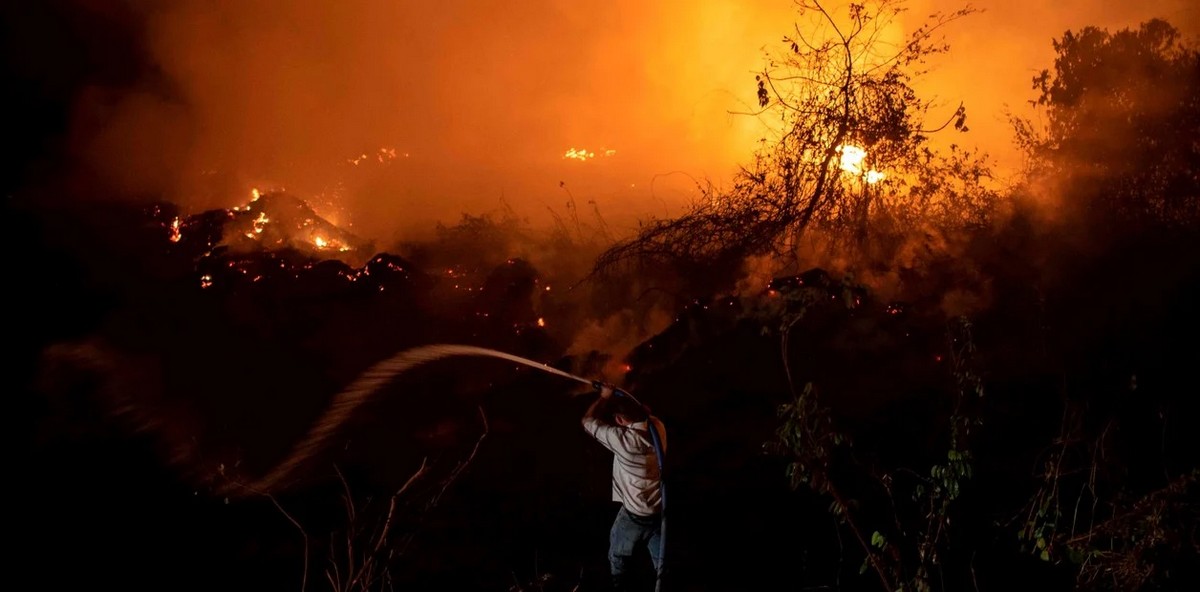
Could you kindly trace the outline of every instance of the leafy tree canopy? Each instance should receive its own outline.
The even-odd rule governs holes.
[[[1053,44],[1057,54],[1053,69],[1046,69],[1033,79],[1033,88],[1040,94],[1031,102],[1044,113],[1044,125],[1038,128],[1029,120],[1015,120],[1018,144],[1025,150],[1034,179],[1060,181],[1069,205],[1089,213],[1093,221],[1122,224],[1194,224],[1200,220],[1200,51],[1182,44],[1179,31],[1164,20],[1151,20],[1134,29],[1123,29],[1114,33],[1093,27],[1067,32]]]

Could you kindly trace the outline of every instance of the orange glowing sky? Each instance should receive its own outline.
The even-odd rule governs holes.
[[[434,2],[378,0],[185,0],[167,4],[142,0],[154,60],[176,85],[181,100],[171,104],[146,93],[123,96],[100,134],[88,137],[85,151],[117,184],[132,190],[162,190],[192,208],[225,207],[243,202],[250,187],[287,187],[362,234],[382,239],[506,203],[534,218],[574,197],[582,205],[593,198],[610,221],[631,226],[634,217],[674,213],[687,199],[693,178],[725,179],[764,133],[762,121],[728,113],[754,102],[753,73],[764,65],[763,52],[789,31],[794,15],[791,1],[734,1],[445,0]],[[1014,0],[975,3],[986,11],[955,23],[945,32],[952,49],[922,85],[948,117],[961,100],[967,104],[972,132],[952,138],[961,144],[982,146],[1005,166],[1015,164],[1004,107],[1024,110],[1033,73],[1052,64],[1051,40],[1069,28],[1096,25],[1115,29],[1163,16],[1194,39],[1200,12],[1193,0],[1148,0],[1135,2]],[[963,6],[946,0],[910,2],[909,28],[930,12]],[[585,162],[562,157],[570,147],[600,155]],[[374,158],[381,147],[396,151],[394,158]],[[356,165],[348,161],[364,153],[373,156]]]

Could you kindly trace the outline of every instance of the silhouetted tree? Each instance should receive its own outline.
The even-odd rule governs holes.
[[[1022,248],[1037,259],[1047,316],[1057,326],[1046,330],[1058,342],[1049,351],[1061,361],[1064,380],[1060,432],[1038,457],[1034,476],[1040,481],[1019,518],[1018,537],[1027,553],[1073,572],[1079,590],[1154,590],[1195,588],[1198,562],[1196,495],[1200,472],[1196,471],[1195,443],[1189,421],[1192,406],[1190,361],[1196,359],[1193,308],[1197,284],[1195,244],[1200,218],[1200,51],[1182,43],[1179,31],[1163,20],[1153,20],[1112,33],[1095,27],[1066,32],[1054,42],[1055,63],[1032,80],[1041,119],[1014,119],[1018,142],[1027,156],[1029,193],[1045,192],[1068,212],[1061,220],[1088,236],[1089,249],[1066,248],[1052,232]]]
[[[717,277],[738,267],[748,256],[770,254],[793,258],[799,237],[813,225],[860,252],[870,241],[869,233],[895,234],[926,223],[959,225],[985,219],[995,195],[983,187],[989,171],[976,153],[954,149],[950,155],[939,155],[928,146],[928,134],[950,127],[967,132],[965,110],[961,105],[950,118],[930,129],[924,123],[933,103],[919,97],[912,84],[930,57],[948,50],[939,33],[945,25],[974,11],[970,7],[947,14],[937,13],[900,42],[890,40],[896,18],[904,11],[902,0],[881,0],[848,4],[844,14],[831,12],[819,1],[797,2],[799,18],[780,55],[769,56],[768,65],[756,78],[759,111],[747,115],[778,118],[776,136],[764,140],[751,162],[737,173],[729,190],[703,187],[702,196],[679,218],[649,221],[635,237],[612,248],[598,259],[596,269],[603,272],[623,263],[667,265],[685,276]]]
[[[1053,44],[1057,54],[1053,70],[1045,70],[1033,79],[1033,88],[1041,94],[1032,102],[1046,116],[1040,126],[1027,119],[1015,119],[1018,141],[1029,159],[1030,172],[1039,180],[1057,179],[1067,204],[1104,227],[1155,224],[1194,224],[1200,220],[1200,96],[1200,51],[1182,44],[1179,31],[1164,20],[1151,20],[1134,29],[1123,29],[1114,33],[1093,27],[1067,32]]]

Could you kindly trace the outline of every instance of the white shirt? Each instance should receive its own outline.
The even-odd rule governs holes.
[[[606,424],[591,416],[585,416],[582,421],[584,429],[606,448],[614,453],[612,480],[613,484],[613,501],[620,501],[629,513],[641,516],[650,516],[658,513],[661,509],[660,469],[646,421],[631,424],[627,427]],[[655,424],[664,453],[666,449],[666,436],[664,427],[661,421],[652,416],[651,420]]]

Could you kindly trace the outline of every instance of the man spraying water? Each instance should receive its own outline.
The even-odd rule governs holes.
[[[496,350],[460,344],[432,344],[401,351],[375,364],[335,395],[328,408],[286,457],[264,475],[247,484],[230,480],[215,491],[224,496],[256,495],[277,490],[289,481],[304,463],[322,450],[359,407],[378,393],[396,377],[418,366],[446,358],[480,356],[510,361],[592,386],[598,390],[600,397],[589,407],[582,420],[583,428],[614,454],[613,471],[613,500],[622,502],[611,531],[609,556],[615,589],[626,590],[635,552],[643,546],[648,550],[656,571],[656,590],[662,591],[666,570],[666,492],[662,471],[666,440],[664,425],[629,393],[609,385],[571,374],[545,364]]]
[[[634,556],[643,547],[648,551],[656,572],[656,590],[661,590],[664,573],[664,538],[662,514],[665,505],[661,466],[662,455],[666,447],[665,429],[661,421],[650,414],[648,409],[626,393],[606,384],[597,384],[599,396],[582,417],[583,429],[614,454],[612,477],[613,500],[621,503],[610,533],[609,559],[614,590],[621,591],[630,589],[629,579]]]

